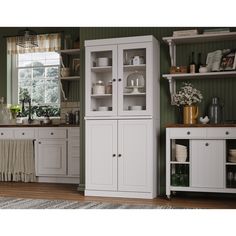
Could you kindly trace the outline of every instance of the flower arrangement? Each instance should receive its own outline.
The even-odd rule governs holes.
[[[173,98],[174,104],[178,106],[183,105],[192,105],[198,103],[199,103],[202,101],[203,97],[200,91],[193,87],[191,83],[183,83],[183,85],[180,89],[178,93],[174,94]]]

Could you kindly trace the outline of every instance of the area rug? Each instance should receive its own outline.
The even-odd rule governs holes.
[[[19,198],[5,197],[0,197],[0,209],[171,209],[173,208],[169,206],[153,205],[144,205],[122,204],[114,204],[102,202],[93,202],[85,201],[85,202],[62,200],[56,200],[34,199]]]

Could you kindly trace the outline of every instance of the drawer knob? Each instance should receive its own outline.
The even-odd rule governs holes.
[[[41,142],[38,143],[41,144]]]
[[[24,131],[22,134],[23,135],[25,135]]]
[[[52,133],[51,131],[51,135],[54,135],[53,131]]]
[[[229,132],[227,131],[224,133],[227,135],[229,135]]]
[[[3,135],[5,134],[1,132],[1,135]]]
[[[187,135],[190,135],[192,133],[189,131],[187,131]]]
[[[209,146],[209,143],[205,143],[205,146]]]

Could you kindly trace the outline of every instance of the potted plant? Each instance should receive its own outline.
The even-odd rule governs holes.
[[[198,108],[197,103],[199,103],[202,101],[203,97],[200,91],[193,87],[191,83],[183,83],[183,85],[178,92],[179,93],[174,94],[173,99],[175,105],[179,106],[183,106],[183,120],[184,124],[196,124],[197,122],[196,120],[198,116]]]

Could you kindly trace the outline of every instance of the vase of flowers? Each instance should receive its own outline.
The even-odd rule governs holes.
[[[202,101],[203,97],[200,91],[193,87],[191,83],[183,83],[183,85],[178,92],[179,93],[174,94],[173,99],[175,105],[178,106],[183,106],[183,123],[186,124],[196,124],[197,122],[198,112],[198,108],[197,103],[199,103]]]

